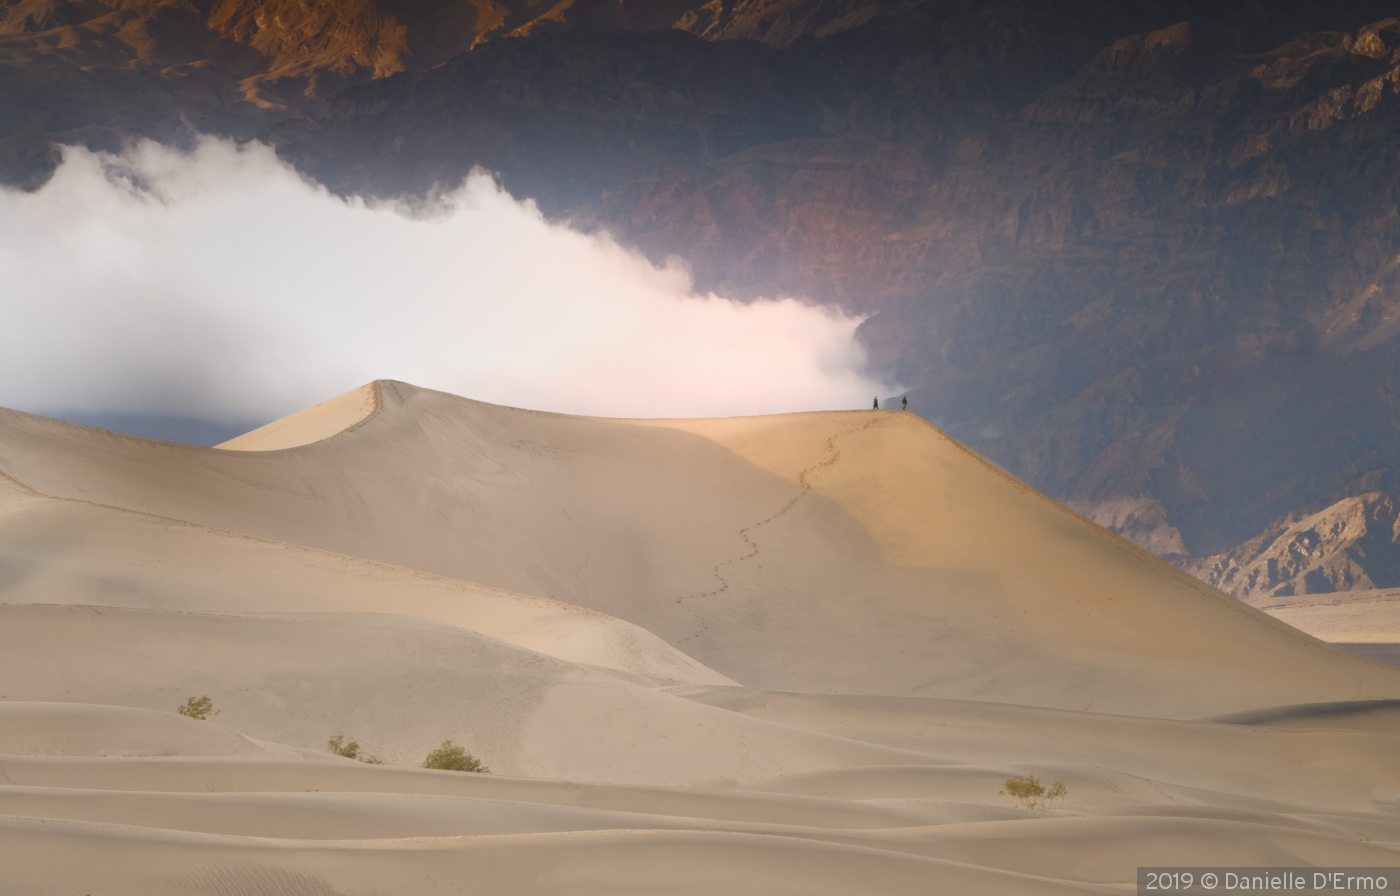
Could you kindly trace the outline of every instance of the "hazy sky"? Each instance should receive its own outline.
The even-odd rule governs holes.
[[[233,421],[271,419],[377,378],[398,379],[487,401],[548,410],[611,415],[711,415],[868,406],[871,396],[896,389],[870,380],[853,333],[859,320],[787,299],[745,305],[695,293],[681,266],[658,268],[607,240],[546,223],[531,203],[517,203],[485,176],[473,176],[429,217],[337,198],[303,180],[265,147],[206,140],[191,154],[146,142],[119,158],[68,148],[53,180],[34,194],[0,190],[0,304],[8,334],[0,362],[0,405],[40,412],[172,414]]]

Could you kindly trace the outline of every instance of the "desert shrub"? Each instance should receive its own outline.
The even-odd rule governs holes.
[[[345,735],[337,734],[329,737],[327,748],[329,752],[346,758],[359,759],[359,745],[357,741],[345,742]]]
[[[1018,806],[1031,809],[1053,807],[1062,809],[1067,793],[1067,788],[1062,781],[1054,782],[1048,789],[1033,776],[1013,776],[1005,780],[1004,789],[998,794],[1010,797]]]
[[[353,740],[346,742],[345,735],[338,733],[329,738],[327,748],[329,752],[368,764],[384,764],[383,760],[373,755],[361,755],[359,742]]]
[[[1013,776],[1005,780],[1005,789],[999,792],[999,795],[1009,796],[1017,805],[1033,808],[1038,800],[1044,797],[1045,787],[1033,776]]]
[[[213,710],[212,700],[206,695],[197,698],[189,697],[185,704],[176,709],[178,714],[199,720],[207,720],[213,715],[218,715],[219,711]]]
[[[454,745],[450,739],[442,742],[441,746],[429,753],[423,764],[422,768],[484,773],[489,773],[490,769],[469,753],[462,747]]]

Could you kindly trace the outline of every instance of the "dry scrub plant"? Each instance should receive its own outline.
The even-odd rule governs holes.
[[[1005,780],[1004,789],[998,795],[1009,796],[1017,805],[1026,808],[1063,808],[1068,790],[1062,781],[1056,781],[1048,789],[1033,776],[1013,776]]]
[[[489,773],[490,769],[462,747],[454,745],[450,739],[444,741],[441,746],[429,753],[423,764],[422,768],[484,773]]]
[[[176,709],[178,714],[199,720],[208,720],[213,715],[218,715],[219,711],[213,710],[212,700],[205,695],[197,698],[189,697],[185,704]]]
[[[373,755],[360,755],[360,746],[357,741],[352,740],[347,743],[344,735],[339,733],[328,738],[328,751],[346,758],[354,759],[367,764],[384,764],[383,760]]]

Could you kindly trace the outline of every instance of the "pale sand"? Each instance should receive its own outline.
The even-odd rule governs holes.
[[[1400,865],[1400,676],[1399,671],[1333,648],[1201,584],[1027,489],[910,414],[845,412],[709,421],[596,420],[506,409],[389,382],[368,386],[213,449],[186,448],[0,411],[0,869],[0,894],[657,893],[1122,893],[1140,864]],[[1065,808],[1019,809],[998,792],[1013,773],[1067,783]],[[414,769],[425,753],[449,736],[493,767],[490,776]],[[343,732],[391,764],[370,766],[321,752],[330,733]],[[203,723],[170,712],[197,694],[210,694],[221,714]]]

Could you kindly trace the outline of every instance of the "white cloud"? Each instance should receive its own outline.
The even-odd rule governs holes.
[[[391,378],[498,403],[569,412],[624,416],[740,414],[867,405],[871,395],[895,390],[868,377],[854,332],[859,320],[789,299],[743,304],[694,293],[688,274],[678,264],[659,268],[610,241],[546,222],[532,204],[516,202],[485,175],[472,177],[428,216],[336,197],[299,177],[267,148],[208,139],[188,153],[146,142],[117,157],[68,148],[54,177],[37,192],[0,191],[0,310],[7,334],[0,358],[0,404],[29,410],[177,414],[221,420],[271,419],[376,378]]]

